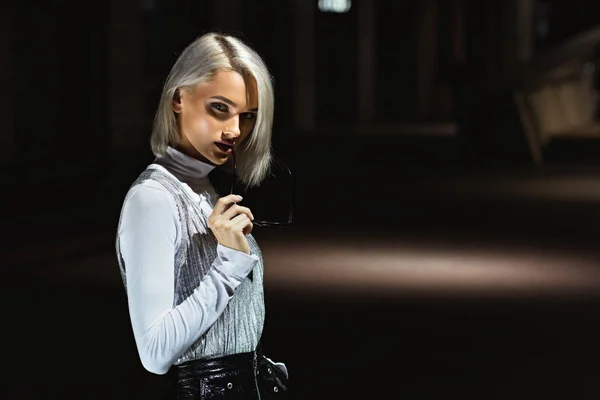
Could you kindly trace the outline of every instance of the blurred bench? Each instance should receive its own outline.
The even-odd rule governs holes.
[[[581,139],[600,138],[600,122],[598,118],[598,100],[599,96],[597,83],[600,64],[600,29],[595,29],[566,42],[523,67],[514,95],[514,99],[534,164],[541,165],[544,161],[544,150],[552,140],[560,138]]]

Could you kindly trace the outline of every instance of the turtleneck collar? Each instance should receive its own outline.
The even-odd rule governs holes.
[[[164,167],[181,181],[188,184],[193,187],[199,183],[206,182],[208,174],[213,171],[215,166],[209,164],[196,159],[185,154],[174,148],[169,146],[165,154],[157,157],[154,162]]]

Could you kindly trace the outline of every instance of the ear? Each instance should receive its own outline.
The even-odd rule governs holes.
[[[180,88],[179,90],[179,87],[175,92],[174,97],[173,95],[172,105],[173,111],[176,113],[180,113],[182,109]]]

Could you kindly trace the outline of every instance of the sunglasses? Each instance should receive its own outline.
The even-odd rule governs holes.
[[[282,171],[285,173],[288,180],[287,191],[287,218],[281,221],[253,220],[252,222],[254,226],[269,228],[276,228],[289,226],[293,223],[292,180],[292,175],[291,171],[287,165],[277,158],[274,158],[274,163],[281,167]],[[230,194],[233,194],[235,189],[235,185],[237,181],[237,167],[235,150],[232,149],[233,167],[233,172],[230,190]]]

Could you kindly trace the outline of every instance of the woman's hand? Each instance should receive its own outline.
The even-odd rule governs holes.
[[[253,227],[252,221],[254,218],[249,208],[237,205],[236,203],[242,200],[241,196],[231,194],[220,198],[217,202],[211,214],[208,219],[208,225],[219,243],[224,246],[250,254],[249,244],[245,236],[251,232]]]

